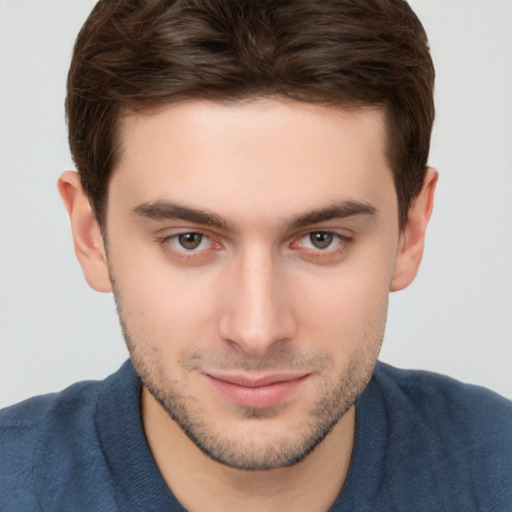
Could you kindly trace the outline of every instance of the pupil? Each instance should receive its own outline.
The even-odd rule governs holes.
[[[183,248],[191,250],[197,248],[200,244],[202,240],[202,235],[197,233],[187,233],[179,235],[179,242]]]
[[[310,239],[312,243],[316,248],[323,249],[329,247],[333,239],[333,235],[330,233],[322,232],[318,232],[310,235]]]

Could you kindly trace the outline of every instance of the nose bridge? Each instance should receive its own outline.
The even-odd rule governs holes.
[[[286,300],[286,291],[283,287],[284,279],[279,259],[273,255],[272,250],[261,245],[254,245],[241,251],[236,263],[232,268],[228,303],[225,309],[221,324],[221,334],[223,338],[237,345],[245,352],[254,357],[263,356],[271,346],[290,338],[293,334],[293,322],[290,304]]]

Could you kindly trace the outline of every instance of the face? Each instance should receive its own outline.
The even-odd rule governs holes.
[[[383,337],[388,298],[399,241],[397,203],[392,174],[385,156],[385,130],[383,114],[377,110],[345,111],[293,101],[267,99],[236,106],[192,101],[168,106],[152,114],[127,116],[122,131],[122,158],[110,183],[106,224],[109,269],[123,329],[131,357],[145,387],[203,452],[226,465],[248,469],[274,468],[294,464],[310,453],[349,409],[370,378]]]

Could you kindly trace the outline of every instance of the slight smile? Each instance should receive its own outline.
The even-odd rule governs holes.
[[[256,377],[250,377],[243,375],[231,375],[207,373],[202,373],[217,391],[230,401],[242,407],[255,408],[266,408],[273,407],[281,403],[293,393],[302,383],[306,381],[311,374],[275,374]]]

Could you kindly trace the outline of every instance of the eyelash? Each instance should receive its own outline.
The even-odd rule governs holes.
[[[164,237],[158,240],[165,252],[170,252],[174,257],[185,260],[192,260],[198,258],[203,258],[211,253],[211,251],[215,251],[219,250],[223,247],[222,244],[214,240],[212,236],[200,231],[194,231],[184,231]],[[183,247],[179,248],[178,238],[185,235],[198,235],[202,237],[200,244],[201,246],[205,239],[209,240],[209,245],[207,248],[196,250],[188,250]]]
[[[318,261],[323,261],[328,262],[343,255],[347,250],[349,246],[353,241],[353,238],[349,236],[328,230],[317,230],[315,231],[310,231],[295,239],[290,245],[293,248],[299,246],[301,241],[315,234],[329,235],[337,239],[337,243],[333,247],[329,247],[324,249],[312,248],[303,248],[304,252],[306,253],[307,259]]]
[[[173,256],[183,260],[190,260],[204,258],[210,256],[212,251],[217,251],[223,248],[222,243],[218,242],[210,235],[204,232],[203,231],[184,231],[167,236],[157,240],[166,252],[171,252]],[[316,234],[329,235],[338,240],[333,247],[328,247],[324,249],[314,248],[302,248],[308,259],[323,260],[338,256],[346,251],[349,245],[354,241],[352,237],[331,231],[325,230],[317,230],[308,232],[296,237],[289,243],[289,247],[295,250],[300,248],[300,242],[306,238]],[[188,250],[182,247],[178,247],[180,237],[185,235],[198,235],[202,237],[200,244],[202,244],[205,238],[209,240],[209,247],[197,250]]]

